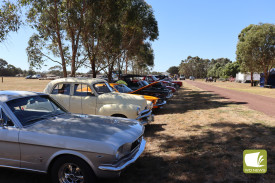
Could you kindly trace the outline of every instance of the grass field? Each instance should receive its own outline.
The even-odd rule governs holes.
[[[139,159],[122,174],[120,179],[115,181],[121,183],[168,183],[193,182],[275,182],[275,119],[258,112],[251,110],[244,106],[237,103],[231,102],[214,94],[203,91],[183,81],[183,87],[173,97],[163,109],[155,112],[155,121],[151,124],[146,126],[145,135],[147,142],[145,151]],[[268,166],[266,174],[244,174],[242,169],[243,159],[242,154],[244,149],[263,149],[267,150],[268,156]],[[1,181],[12,183],[46,183],[49,181],[44,177],[39,175],[22,172],[15,172],[11,170],[1,169],[0,173]],[[12,79],[6,78],[4,84],[0,83],[0,89],[12,89],[42,91],[49,81],[28,80],[20,79]],[[114,182],[113,180],[101,180],[100,183]]]

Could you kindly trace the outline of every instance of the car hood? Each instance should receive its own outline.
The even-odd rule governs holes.
[[[140,88],[136,90],[129,93],[130,94],[134,94],[140,91],[148,88],[155,85],[156,84],[160,82],[161,81],[158,81],[154,82],[150,84]]]
[[[82,115],[70,114],[66,114],[55,117],[49,119],[43,120],[25,128],[20,131],[20,143],[33,144],[37,144],[41,146],[49,146],[61,148],[81,150],[85,151],[96,152],[94,151],[109,153],[111,154],[118,149],[117,148],[126,143],[129,143],[134,141],[142,135],[144,131],[144,127],[134,120],[122,118],[115,118],[103,116],[91,115]],[[103,144],[109,144],[105,146]]]
[[[131,95],[123,93],[111,92],[113,93],[108,93],[99,95],[98,98],[98,104],[126,104],[124,105],[132,104],[140,106],[142,109],[146,107],[146,100],[141,94],[140,96],[136,95]]]

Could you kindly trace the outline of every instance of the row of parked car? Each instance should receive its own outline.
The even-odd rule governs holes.
[[[146,142],[143,137],[144,130],[144,126],[154,120],[153,109],[162,107],[166,104],[166,100],[172,97],[173,93],[167,81],[155,81],[153,76],[148,76],[137,79],[133,76],[123,76],[123,82],[109,83],[101,79],[75,78],[64,78],[51,81],[45,88],[44,93],[40,93],[23,91],[0,91],[0,166],[28,170],[50,174],[53,182],[83,182],[88,183],[93,182],[98,178],[107,178],[118,177],[123,169],[135,161],[141,155],[144,150]],[[181,83],[174,82],[181,87]]]

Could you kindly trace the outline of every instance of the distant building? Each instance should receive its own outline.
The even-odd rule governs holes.
[[[236,74],[236,78],[235,81],[241,83],[247,83],[251,82],[251,73],[242,73],[240,72]],[[253,73],[253,80],[256,81],[260,81],[260,74],[256,73]]]

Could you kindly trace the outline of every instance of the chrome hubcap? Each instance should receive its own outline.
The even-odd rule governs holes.
[[[66,163],[60,168],[58,173],[59,181],[61,183],[84,183],[84,177],[81,170],[76,164],[70,163]]]

